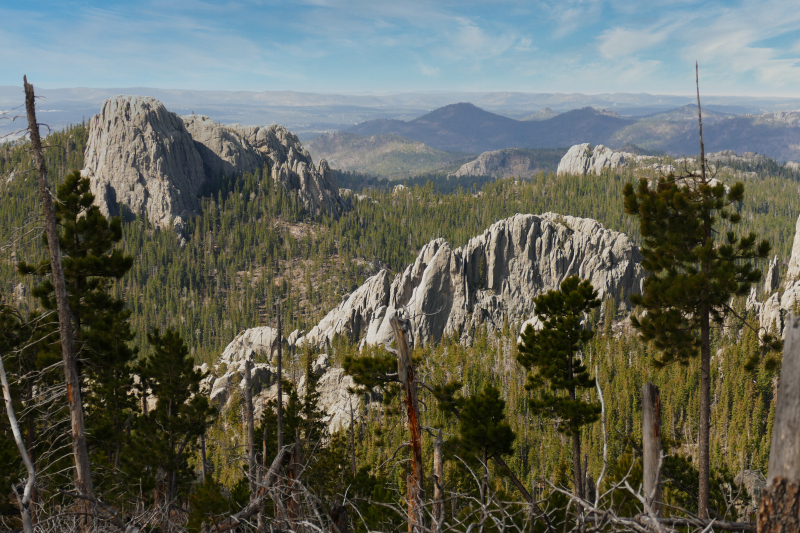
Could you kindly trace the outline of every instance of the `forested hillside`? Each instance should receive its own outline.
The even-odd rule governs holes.
[[[275,323],[274,303],[279,299],[284,334],[313,327],[325,314],[381,267],[400,273],[432,238],[442,237],[456,248],[500,219],[519,213],[556,213],[594,219],[639,241],[638,221],[623,212],[623,185],[654,174],[650,169],[631,168],[598,176],[559,176],[545,172],[526,180],[510,178],[444,194],[434,182],[398,190],[370,187],[357,190],[353,209],[338,218],[309,216],[294,195],[275,185],[266,167],[260,172],[219,179],[207,186],[201,199],[202,214],[183,223],[185,246],[173,232],[154,228],[143,216],[123,223],[119,249],[134,260],[129,272],[111,284],[111,295],[126,302],[138,360],[163,353],[149,335],[157,328],[179,332],[195,363],[213,365],[227,344],[242,330]],[[408,438],[400,396],[386,391],[354,414],[354,426],[325,440],[309,395],[313,392],[311,362],[318,354],[310,351],[287,354],[287,368],[306,379],[304,388],[287,383],[287,443],[303,435],[303,454],[310,459],[305,483],[331,508],[342,503],[342,491],[350,486],[362,519],[351,524],[358,531],[404,528],[403,520],[381,505],[404,505]],[[611,466],[606,482],[620,479],[633,464],[633,485],[642,471],[635,464],[641,439],[640,389],[645,380],[661,386],[664,436],[674,457],[688,457],[680,471],[691,479],[691,457],[696,453],[698,365],[653,367],[654,349],[641,343],[632,332],[625,307],[609,298],[586,321],[596,333],[582,356],[603,389]],[[450,339],[413,350],[417,374],[433,386],[458,380],[462,398],[477,397],[489,384],[498,388],[505,403],[504,416],[516,436],[506,462],[525,485],[551,494],[546,482],[569,487],[572,455],[559,423],[531,413],[529,401],[540,393],[525,388],[527,371],[516,361],[519,324],[504,324],[500,336],[479,335],[472,346],[463,346]],[[718,329],[713,337],[712,386],[712,472],[720,484],[743,470],[765,471],[768,459],[777,372],[762,365],[750,373],[744,364],[758,348],[754,333]],[[2,301],[28,313],[40,305],[31,292],[44,277],[20,274],[17,262],[35,263],[45,258],[41,217],[28,143],[0,148],[0,273]],[[775,176],[766,165],[736,169],[720,179],[745,182],[745,200],[737,212],[744,218],[736,233],[753,232],[770,241],[781,265],[788,262],[800,206],[800,184],[790,175]],[[419,392],[424,426],[432,429],[421,436],[427,472],[432,471],[433,428],[442,428],[447,442],[444,489],[463,495],[447,514],[474,521],[480,492],[465,465],[479,469],[475,450],[457,439],[463,424],[436,406],[447,403],[426,389]],[[249,492],[242,468],[247,430],[243,395],[235,397],[215,418],[208,431],[208,453],[215,480],[227,489],[227,510],[234,512],[247,504]],[[87,130],[79,124],[47,138],[46,158],[50,182],[58,186],[72,170],[82,169]],[[219,505],[218,488],[204,492],[192,484],[201,452],[193,443],[186,451],[190,458],[176,488],[186,512],[203,497]],[[112,452],[94,450],[102,465],[104,498],[119,503],[137,495],[134,479],[114,486]],[[387,357],[379,348],[358,352],[356,339],[338,338],[331,348],[331,361],[355,374],[362,354]],[[600,423],[582,429],[589,473],[596,479],[602,467],[603,441]],[[267,466],[277,450],[273,413],[265,410],[256,435],[265,434],[263,456]],[[490,474],[497,501],[521,501],[507,475],[492,465]],[[671,485],[664,500],[693,510],[691,490]],[[59,471],[43,444],[36,454],[45,471]],[[724,512],[721,485],[716,484],[713,503]],[[747,511],[729,510],[728,519],[747,519]],[[11,445],[1,448],[0,461],[13,456]],[[597,401],[596,390],[586,392],[586,401]],[[743,314],[744,302],[740,297],[735,305]],[[5,445],[11,442],[3,425]],[[151,503],[150,492],[140,502]],[[137,406],[128,415],[138,416]]]

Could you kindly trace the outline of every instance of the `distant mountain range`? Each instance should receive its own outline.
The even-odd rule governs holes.
[[[103,100],[119,94],[153,96],[180,115],[203,114],[223,124],[266,125],[276,123],[285,126],[306,141],[324,132],[340,131],[362,122],[381,118],[388,119],[411,120],[454,102],[468,102],[484,110],[514,119],[533,118],[542,119],[553,118],[543,108],[548,108],[555,114],[588,107],[613,110],[624,118],[634,118],[665,112],[696,101],[693,95],[656,95],[643,93],[585,94],[502,92],[455,92],[376,94],[325,94],[288,91],[206,91],[136,87],[132,88],[72,88],[50,89],[37,87],[37,94],[44,98],[37,103],[37,109],[50,127],[57,130],[88,118],[99,112]],[[800,98],[789,98],[709,95],[703,97],[704,109],[721,113],[752,114],[800,109]],[[14,110],[24,103],[22,87],[17,86],[0,86],[0,114],[6,110],[10,116],[17,114]],[[3,120],[0,124],[0,136],[17,130],[19,122]]]
[[[534,115],[518,120],[486,111],[468,102],[445,106],[410,121],[391,119],[370,120],[348,128],[349,132],[364,136],[393,134],[424,143],[439,150],[467,152],[482,152],[508,148],[545,148],[568,147],[579,143],[603,144],[613,148],[635,145],[644,149],[663,151],[671,155],[693,155],[699,152],[699,140],[696,105],[687,105],[660,113],[635,118],[622,117],[615,112],[588,107],[569,111],[547,118]],[[704,140],[707,151],[733,150],[737,152],[757,152],[779,161],[800,160],[800,112],[784,112],[744,115],[737,115],[704,109]]]
[[[347,132],[336,132],[323,134],[304,144],[311,154],[314,161],[326,159],[331,167],[348,171],[365,173],[391,179],[400,179],[423,173],[444,170],[455,163],[461,163],[476,156],[439,150],[420,142],[407,139],[395,134],[362,136]]]
[[[489,112],[467,102],[445,106],[411,121],[380,119],[364,122],[347,130],[360,135],[395,134],[424,143],[441,150],[468,152],[481,152],[513,147],[530,148],[562,147],[585,142],[587,137],[604,139],[633,122],[610,113],[587,108],[567,112],[546,120],[537,121],[527,120],[517,120]]]

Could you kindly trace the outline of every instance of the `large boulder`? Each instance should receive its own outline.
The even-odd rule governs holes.
[[[626,301],[630,294],[640,292],[644,274],[640,265],[641,257],[637,247],[623,234],[609,230],[594,220],[547,213],[543,215],[517,215],[498,222],[462,247],[454,249],[444,239],[435,239],[423,247],[414,263],[390,280],[389,272],[383,270],[367,281],[297,342],[325,348],[338,333],[365,344],[385,344],[393,340],[390,318],[401,309],[410,317],[409,341],[416,346],[439,341],[445,336],[458,338],[462,343],[470,344],[477,328],[485,325],[490,332],[503,327],[505,322],[522,323],[533,316],[533,296],[558,288],[564,278],[574,275],[590,280],[601,296],[611,296]]]
[[[593,150],[589,143],[582,143],[571,147],[563,157],[558,166],[557,170],[557,174],[584,175],[590,174],[601,175],[603,171],[617,168],[626,164],[629,159],[633,158],[632,154],[614,151],[602,145],[596,145]]]
[[[512,177],[523,177],[530,176],[539,171],[538,165],[528,156],[513,147],[500,150],[485,152],[481,154],[474,160],[464,164],[455,173],[455,177],[476,176],[491,176],[497,178]]]
[[[202,160],[189,133],[178,116],[166,110],[162,103],[150,97],[120,95],[105,101],[100,114],[93,116],[88,122],[89,136],[85,153],[83,175],[90,178],[92,191],[102,212],[107,216],[120,214],[120,206],[125,204],[133,214],[145,214],[152,223],[164,228],[169,227],[174,217],[186,217],[199,211],[198,194],[205,180]]]

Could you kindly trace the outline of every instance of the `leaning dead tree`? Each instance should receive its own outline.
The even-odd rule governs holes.
[[[2,387],[6,410],[9,421],[15,441],[28,474],[27,481],[25,485],[23,494],[21,496],[13,483],[12,487],[19,504],[24,533],[33,533],[33,528],[30,510],[30,505],[32,500],[33,488],[36,481],[36,473],[35,468],[28,454],[15,414],[10,388],[2,359],[2,355],[0,355],[0,383]]]
[[[409,532],[423,531],[425,526],[424,505],[423,468],[418,399],[414,373],[409,347],[404,328],[404,322],[395,314],[390,321],[395,337],[398,350],[398,378],[404,390],[412,452],[412,473],[407,477]]]
[[[779,383],[768,468],[767,484],[763,493],[759,511],[758,524],[758,533],[780,533],[800,531],[800,317],[791,316],[787,322],[783,359]]]
[[[38,176],[38,186],[45,218],[45,226],[50,262],[52,281],[54,286],[59,320],[60,338],[71,425],[72,447],[75,469],[75,486],[79,494],[87,498],[95,498],[86,443],[83,408],[81,397],[80,381],[75,353],[71,311],[69,306],[63,269],[54,207],[51,192],[47,183],[47,174],[38,123],[36,117],[34,88],[24,76],[24,83],[29,134]]]

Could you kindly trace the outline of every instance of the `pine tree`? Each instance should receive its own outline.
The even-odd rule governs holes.
[[[645,279],[643,295],[631,295],[631,302],[647,311],[646,315],[631,320],[643,340],[651,342],[662,356],[654,361],[659,367],[674,361],[684,364],[700,355],[700,399],[698,461],[700,479],[698,500],[698,511],[701,518],[708,518],[709,484],[711,353],[711,326],[721,327],[726,317],[737,315],[730,305],[731,297],[748,295],[752,284],[761,280],[761,272],[753,267],[752,260],[767,258],[771,245],[765,240],[757,244],[755,232],[739,238],[733,230],[721,233],[722,225],[736,226],[742,219],[736,208],[744,199],[744,186],[740,181],[728,189],[722,182],[709,178],[703,173],[701,177],[662,177],[653,187],[645,178],[640,181],[637,189],[629,182],[624,187],[625,212],[639,218],[642,239],[642,267],[651,274]],[[780,349],[780,340],[769,338],[765,341],[774,349]]]
[[[73,170],[58,188],[55,209],[67,294],[76,332],[76,350],[84,364],[82,370],[88,379],[83,383],[87,390],[83,397],[86,414],[87,442],[91,451],[100,451],[107,461],[118,467],[124,436],[124,425],[136,407],[135,398],[128,392],[133,388],[132,363],[137,351],[128,344],[135,338],[129,323],[131,312],[125,308],[125,302],[111,295],[113,281],[123,277],[131,269],[133,258],[122,253],[117,247],[122,238],[121,220],[118,216],[108,220],[94,203],[94,196],[90,190],[90,180]],[[46,310],[56,310],[53,282],[47,278],[31,292]],[[22,261],[19,266],[20,274],[46,275],[50,269],[49,259],[35,266]],[[50,355],[35,354],[39,366],[57,357],[58,342],[50,345]],[[53,328],[46,323],[41,334],[45,334]]]
[[[157,329],[148,335],[148,340],[153,349],[152,353],[141,362],[136,371],[142,379],[139,386],[141,395],[151,394],[156,401],[155,407],[137,420],[136,431],[138,438],[134,443],[134,452],[128,466],[142,473],[144,466],[148,469],[144,476],[150,486],[154,486],[159,468],[165,473],[166,498],[168,502],[176,498],[181,482],[191,479],[185,452],[190,443],[194,443],[206,430],[215,412],[207,397],[200,393],[200,382],[206,376],[194,367],[194,363],[183,340],[177,332],[168,328],[163,334]]]
[[[530,371],[526,388],[539,390],[540,398],[529,400],[532,413],[560,421],[559,431],[573,437],[573,467],[574,491],[583,498],[583,477],[581,473],[581,455],[580,432],[581,428],[598,420],[601,409],[599,404],[581,400],[578,396],[581,391],[595,387],[595,379],[590,377],[588,370],[579,357],[582,349],[593,336],[595,332],[582,326],[582,320],[586,318],[589,310],[600,306],[600,301],[590,282],[580,280],[578,276],[571,276],[562,282],[560,288],[534,298],[535,311],[542,323],[542,328],[537,331],[530,324],[521,336],[522,342],[519,346],[518,361]]]
[[[458,443],[465,449],[480,459],[483,471],[483,483],[482,498],[486,497],[485,491],[489,481],[488,466],[489,459],[513,453],[513,443],[516,437],[505,416],[505,402],[500,396],[500,391],[492,385],[487,385],[479,393],[462,400],[461,407]]]

